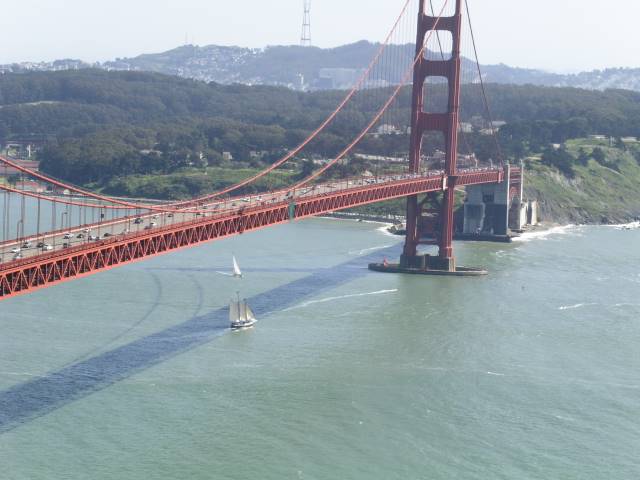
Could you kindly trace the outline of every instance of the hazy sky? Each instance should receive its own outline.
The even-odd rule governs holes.
[[[3,0],[0,16],[0,62],[51,60],[58,58],[78,58],[89,61],[102,60],[167,50],[184,43],[187,34],[189,43],[235,45],[257,47],[276,44],[294,44],[299,42],[302,14],[302,0]],[[565,72],[607,67],[627,66],[640,67],[640,2],[634,0],[469,0],[483,63],[500,63]],[[312,0],[312,41],[317,46],[330,47],[362,39],[381,40],[405,0]]]

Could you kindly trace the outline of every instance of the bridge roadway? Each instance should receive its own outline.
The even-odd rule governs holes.
[[[148,257],[284,222],[362,205],[416,194],[444,190],[446,181],[442,171],[431,171],[421,174],[401,174],[336,181],[296,189],[257,194],[184,207],[178,212],[159,212],[121,218],[4,242],[0,246],[0,299],[23,293]],[[502,182],[506,171],[496,168],[459,169],[456,186]],[[511,175],[518,174],[518,170],[511,168]]]

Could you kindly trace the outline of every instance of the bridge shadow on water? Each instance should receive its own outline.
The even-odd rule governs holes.
[[[0,433],[4,433],[81,398],[108,387],[139,372],[204,344],[228,332],[228,308],[222,308],[184,322],[88,359],[72,364],[33,380],[16,385],[0,392]],[[398,247],[392,247],[366,256],[362,256],[331,268],[312,270],[310,275],[257,295],[248,300],[257,316],[263,318],[292,306],[309,296],[366,275],[368,262],[378,260],[384,255],[390,256],[397,252]]]

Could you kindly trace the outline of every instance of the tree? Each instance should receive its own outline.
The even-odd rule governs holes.
[[[4,145],[6,141],[9,134],[9,129],[4,122],[0,121],[0,147],[1,149]]]
[[[575,175],[573,165],[575,160],[571,154],[564,148],[555,149],[553,147],[546,149],[542,156],[542,163],[556,168],[566,176],[572,179]]]
[[[601,165],[605,163],[606,156],[605,153],[602,148],[598,147],[595,147],[592,152],[592,156],[597,163],[601,164]]]
[[[315,169],[315,165],[312,160],[306,159],[302,162],[302,167],[300,172],[297,176],[297,179],[302,179],[307,177],[313,173]]]
[[[577,161],[580,165],[587,166],[590,158],[585,149],[581,147],[579,150],[579,154],[577,160]]]
[[[622,150],[626,150],[627,149],[627,145],[623,142],[622,138],[618,137],[616,137],[615,142],[615,147]]]

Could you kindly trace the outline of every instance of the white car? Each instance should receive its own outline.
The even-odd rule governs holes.
[[[21,249],[18,247],[13,247],[15,248],[11,249],[11,253],[17,254],[21,252]]]
[[[53,246],[49,244],[44,244],[42,248],[43,251],[49,251],[53,250]]]
[[[63,238],[66,239],[71,239],[72,237],[72,233],[66,233]]]
[[[26,248],[31,248],[32,244],[30,241],[25,241],[22,246],[22,248],[28,249]]]
[[[13,260],[23,259],[21,258],[23,258],[21,253],[16,253],[13,258]]]

